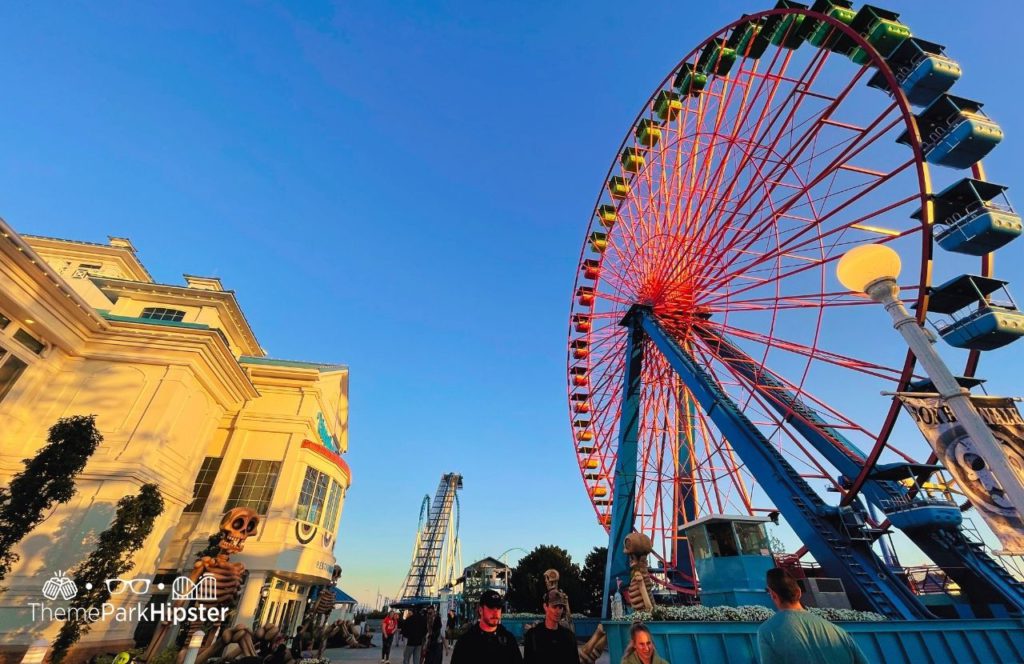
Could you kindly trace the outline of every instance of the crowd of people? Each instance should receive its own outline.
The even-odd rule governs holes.
[[[390,663],[393,647],[402,646],[402,664],[441,664],[444,655],[451,650],[457,623],[457,619],[454,611],[448,611],[447,618],[443,620],[436,607],[432,605],[418,610],[407,610],[401,615],[396,611],[389,612],[383,619],[381,625],[382,642],[381,647],[381,663]]]
[[[540,600],[545,619],[525,632],[522,652],[515,636],[501,624],[505,601],[501,593],[491,590],[483,592],[476,608],[476,620],[462,631],[454,612],[449,611],[444,621],[435,606],[407,611],[402,617],[393,611],[383,619],[381,629],[383,640],[380,662],[389,663],[395,639],[404,639],[402,664],[441,664],[445,653],[451,652],[450,664],[580,664],[576,635],[563,624],[569,600],[559,589],[550,589]],[[827,662],[831,664],[868,664],[865,655],[845,631],[802,607],[800,586],[784,569],[776,568],[767,572],[766,589],[778,612],[758,629],[757,648],[761,664],[807,664],[811,662]],[[658,652],[650,628],[637,621],[630,629],[630,640],[620,664],[670,664]]]

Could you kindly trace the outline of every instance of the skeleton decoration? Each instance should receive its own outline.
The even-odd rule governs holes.
[[[579,650],[580,660],[581,664],[594,664],[600,658],[607,646],[607,637],[602,625],[598,624],[597,628],[591,637]]]
[[[633,609],[637,611],[651,611],[654,605],[651,596],[653,585],[648,565],[648,556],[654,548],[650,539],[647,535],[635,532],[628,535],[625,539],[624,550],[628,557],[631,571],[631,578],[627,594],[629,602]]]
[[[273,654],[279,639],[283,640],[286,636],[278,625],[271,624],[267,624],[256,629],[253,633],[253,637],[257,652],[268,654]],[[227,660],[229,653],[234,653],[233,645],[227,645],[221,655]],[[284,656],[285,664],[290,664],[293,660],[291,652],[286,648]]]
[[[196,561],[189,575],[192,584],[197,583],[202,576],[212,576],[216,583],[216,594],[213,600],[177,600],[174,606],[183,606],[190,601],[206,605],[210,609],[217,607],[233,607],[237,602],[246,574],[244,564],[230,561],[230,556],[243,550],[245,541],[256,532],[261,518],[250,508],[237,507],[228,511],[220,521],[218,550],[215,556],[203,556]],[[253,644],[251,630],[242,626],[233,626],[218,633],[219,624],[201,625],[193,622],[189,627],[185,639],[186,644],[196,630],[203,628],[206,634],[195,664],[202,664],[211,657],[218,656],[228,659],[222,651],[236,653],[242,656],[255,656],[256,652]],[[170,628],[170,623],[162,623],[141,659],[148,662],[162,650]],[[178,654],[178,664],[182,664],[188,649],[183,647]]]
[[[558,571],[554,569],[549,569],[543,574],[547,591],[555,590],[559,590],[558,582],[560,578],[560,575]]]
[[[334,590],[341,575],[342,570],[337,564],[332,568],[331,582],[322,586],[316,601],[311,610],[311,615],[315,624],[321,625],[326,623],[327,619],[334,608],[335,600]]]
[[[324,642],[335,635],[340,633],[348,648],[369,648],[373,646],[369,643],[361,643],[356,635],[355,626],[353,621],[346,621],[338,620],[329,625],[323,630],[324,636]]]
[[[631,580],[627,590],[627,599],[634,610],[651,611],[654,606],[651,594],[653,582],[650,576],[647,557],[653,548],[650,538],[644,534],[633,532],[624,539],[624,551],[627,555],[631,571]],[[579,649],[581,664],[594,664],[607,647],[607,637],[602,626],[598,625],[597,629],[590,639]]]
[[[313,636],[315,642],[319,642],[318,658],[322,658],[326,643],[329,638],[338,632],[337,628],[333,630],[334,625],[328,627],[327,622],[330,615],[334,608],[335,600],[334,590],[342,572],[341,566],[335,565],[332,570],[330,583],[321,586],[315,602],[310,606],[302,625],[302,630]]]

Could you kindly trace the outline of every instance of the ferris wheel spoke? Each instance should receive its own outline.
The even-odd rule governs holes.
[[[699,294],[715,302],[722,301],[716,305],[710,304],[701,305],[710,314],[726,313],[732,310],[760,310],[792,307],[799,308],[806,306],[822,307],[833,306],[855,306],[874,303],[862,294],[848,291],[823,291],[808,293],[781,293],[756,297],[734,298],[728,293],[705,292]],[[898,287],[901,292],[914,293],[919,290],[918,284],[905,284]],[[769,280],[765,286],[772,286],[785,283],[779,280]]]
[[[690,174],[690,184],[685,188],[691,195],[687,197],[687,206],[691,205],[694,197],[692,195],[694,190],[699,191],[700,195],[700,200],[697,205],[697,210],[702,206],[703,200],[714,189],[709,186],[702,186],[702,188],[696,188],[693,183],[694,181],[694,174],[698,171],[695,162],[690,163],[688,168],[684,169],[680,168],[681,164],[681,151],[677,150],[676,155],[675,163],[672,169],[675,174],[680,174],[684,172]],[[756,71],[756,62],[753,70],[744,70],[740,65],[740,73],[748,75],[744,81],[737,77],[733,78],[725,77],[721,80],[726,81],[731,81],[735,85],[729,89],[734,90],[738,86],[742,86],[744,90],[744,97],[750,94],[750,84],[754,77],[753,75]],[[760,82],[759,91],[764,88],[764,83],[770,78],[774,80],[774,84],[770,98],[773,98],[775,90],[782,79],[781,76],[770,77],[768,76],[762,76]],[[704,97],[698,97],[696,109],[698,120],[702,115],[703,103],[706,103]],[[769,67],[769,72],[779,59],[779,52],[776,52],[772,59],[772,63]],[[684,123],[680,123],[679,135],[685,135],[688,128]],[[783,70],[788,60],[793,55],[788,53],[782,58],[783,64]],[[680,218],[677,205],[673,210],[673,218]],[[770,106],[766,105],[762,112],[761,119],[766,114]],[[678,185],[672,191],[681,192],[685,189]],[[665,159],[663,154],[662,164],[670,164],[669,160]],[[736,128],[733,132],[733,137],[737,134],[739,130],[738,124]],[[690,117],[688,114],[683,116],[683,120],[688,120]],[[742,122],[742,117],[737,117],[737,123]],[[691,106],[687,105],[684,109],[688,112]],[[689,219],[691,214],[686,214],[682,216]],[[705,162],[709,162],[707,152]],[[719,83],[713,80],[713,86]],[[689,234],[684,229],[684,236]],[[732,145],[730,142],[728,149],[731,149]],[[677,201],[681,199],[681,196],[677,196]],[[759,117],[758,125],[762,121]],[[695,157],[696,151],[692,151]],[[722,159],[723,163],[727,157]],[[729,83],[720,83],[726,85]],[[699,140],[699,134],[696,138]],[[665,146],[666,142],[661,145]],[[749,111],[746,115],[750,115]],[[677,147],[679,143],[675,143]]]
[[[788,53],[783,60],[782,70],[776,74],[771,74],[771,68],[761,76],[761,81],[773,80],[775,84],[769,97],[762,106],[762,110],[751,134],[755,139],[752,147],[743,151],[742,161],[734,171],[738,175],[743,173],[746,166],[752,159],[755,151],[769,134],[776,120],[783,116],[777,112],[763,135],[759,132],[764,116],[772,109],[771,104],[781,82],[786,80],[783,75],[792,54]],[[790,112],[791,117],[797,112],[806,96],[798,93],[797,85],[811,86],[828,55],[824,55],[812,60],[799,79],[800,83],[794,86],[780,108],[785,108],[791,101],[795,101]],[[725,193],[712,202],[717,206],[709,210],[705,218],[716,219],[716,209],[731,200],[733,191],[741,178],[734,177]],[[729,139],[728,151],[722,161],[722,171],[727,161],[729,151],[736,145],[739,131],[735,131]],[[700,190],[701,200],[697,207],[698,211],[703,205],[704,199],[712,191],[709,186]],[[703,236],[712,225],[700,225],[698,232]],[[686,218],[698,218],[695,214]],[[781,140],[781,132],[776,141]]]
[[[764,115],[772,110],[771,102],[778,89],[779,84],[786,79],[783,75],[793,53],[787,54],[782,71],[775,75],[766,72],[764,80],[771,78],[776,82],[771,95],[763,104],[761,116],[750,134],[752,137],[751,144],[743,153],[742,161],[735,170],[736,175],[744,173],[744,169],[755,159],[754,154],[760,150],[767,154],[771,154],[785,133],[781,128],[786,127],[800,109],[807,96],[801,92],[800,88],[810,89],[828,58],[827,51],[821,51],[808,63],[807,67],[793,85],[781,106],[776,109],[776,115],[761,134],[760,128]],[[729,200],[741,179],[736,177],[719,201]],[[766,147],[763,142],[769,138],[777,120],[786,117],[780,124],[780,131],[775,135],[770,145]],[[721,223],[724,210],[711,209],[706,218]],[[788,106],[790,102],[794,102],[786,116],[781,115],[781,111]],[[746,198],[741,198],[734,209],[739,209],[746,202]],[[755,166],[755,171],[763,170]]]
[[[840,169],[849,161],[896,126],[899,120],[898,116],[868,141],[859,140],[870,134],[866,131],[848,144],[845,148],[814,177],[800,187],[777,207],[772,202],[768,201],[771,211],[770,219],[776,220],[793,216],[788,214],[792,207],[804,198],[811,188],[817,185],[836,169]],[[733,256],[725,259],[720,244],[712,248],[719,252],[719,257],[724,259],[718,270],[709,275],[712,279],[728,270],[742,253],[763,237],[772,226],[756,216],[759,207],[754,207],[741,223],[733,234],[733,241],[727,244]],[[865,193],[879,186],[899,173],[902,168],[878,175],[873,182],[868,183],[863,190]],[[816,225],[821,221],[796,217],[795,221]],[[855,200],[866,194],[863,193],[850,199]],[[880,116],[875,122],[879,121],[885,116]],[[751,223],[756,224],[752,229]]]
[[[794,162],[812,142],[813,138],[826,126],[825,122],[842,104],[867,70],[863,67],[842,91],[827,105],[801,123],[807,125],[806,131],[794,140],[792,134],[797,127],[792,122],[800,106],[795,104],[783,123],[782,122],[769,145],[763,146],[761,140],[756,144],[760,149],[761,157],[756,170],[763,175],[763,181],[768,185],[760,200],[750,205],[751,209],[756,210],[762,208],[778,188],[785,185],[784,176],[792,169]],[[736,216],[751,200],[756,194],[757,189],[749,186],[728,217],[719,218],[716,225],[720,228],[734,225]],[[790,135],[790,147],[786,153],[778,155],[777,148],[779,144],[786,135]],[[801,102],[809,96],[810,88],[799,92]],[[824,55],[815,73],[814,80],[826,61]],[[794,86],[793,91],[798,91],[798,86]]]
[[[754,60],[745,68],[748,62],[745,58],[740,66],[737,82],[742,75],[746,75],[745,88],[741,107],[744,112],[737,115],[732,132],[728,136],[728,144],[725,153],[719,161],[720,164],[714,190],[717,191],[722,185],[725,167],[729,162],[730,153],[735,145],[740,141],[741,135],[758,136],[762,124],[772,109],[771,103],[784,79],[781,74],[785,72],[792,54],[787,52],[785,57],[779,58],[783,51],[777,51],[773,59],[764,72],[757,72],[759,61]],[[760,99],[770,80],[772,85],[752,126],[748,123],[754,115],[754,103],[748,103],[752,91],[755,99]],[[712,188],[705,188],[701,193],[696,209],[701,210]],[[772,69],[781,59],[781,67],[779,72],[773,75]],[[758,82],[757,88],[753,90],[751,83],[756,78]],[[750,153],[744,152],[744,158],[748,158]],[[813,60],[808,69],[813,65]]]
[[[721,432],[716,438],[712,432],[718,430],[708,420],[706,414],[702,409],[698,408],[696,412],[705,438],[705,462],[701,467],[709,476],[709,482],[714,492],[719,513],[723,513],[731,499],[727,493],[723,495],[723,491],[728,491],[735,487],[738,492],[743,506],[750,509],[749,492],[743,479],[740,470],[743,464],[737,459],[731,446]],[[726,482],[720,481],[723,476],[730,481]],[[719,466],[714,463],[716,456],[719,460]]]
[[[850,193],[849,197],[832,209],[806,221],[805,225],[796,227],[787,233],[786,242],[777,242],[772,251],[763,253],[748,249],[737,251],[737,255],[751,255],[750,262],[740,260],[734,261],[736,270],[723,278],[727,279],[740,273],[743,268],[749,268],[753,262],[760,259],[770,260],[780,254],[792,254],[801,249],[821,243],[824,238],[838,235],[837,243],[845,232],[851,229],[890,238],[899,236],[901,232],[894,230],[866,224],[866,222],[919,199],[915,194],[886,204],[879,208],[862,214],[854,219],[822,232],[821,228],[823,224],[856,203],[892,178],[897,176],[912,165],[915,161],[909,160],[890,173],[865,186],[849,188],[838,193]],[[915,226],[902,233],[920,231],[920,226]],[[817,235],[813,234],[814,229],[819,231]],[[828,248],[835,248],[835,243]]]
[[[736,279],[743,279],[750,284],[725,293],[732,295],[738,295],[758,288],[769,282],[779,281],[790,278],[813,269],[821,269],[840,259],[843,255],[837,252],[823,258],[815,260],[809,260],[803,265],[784,273],[776,272],[773,278],[760,278],[744,274],[739,272],[732,276]],[[878,244],[885,244],[920,231],[917,227],[904,231],[895,231],[893,235],[884,237]],[[775,254],[767,256],[761,255],[758,264],[771,260],[777,260],[783,255],[775,251]],[[825,234],[832,235],[843,232],[853,226],[848,224],[846,228],[838,228]],[[705,307],[727,296],[722,295],[714,300],[702,302]],[[832,247],[845,246],[837,241]],[[844,244],[853,244],[852,241]]]
[[[711,505],[713,501],[712,495],[714,487],[714,483],[709,483],[706,478],[706,460],[709,456],[711,448],[711,433],[702,417],[702,411],[697,407],[689,410],[695,417],[693,430],[695,435],[689,445],[690,463],[689,477],[698,488],[703,497],[702,505]]]
[[[722,294],[727,300],[715,306],[706,306],[705,310],[712,315],[729,311],[746,312],[773,311],[781,311],[795,309],[835,308],[874,305],[873,301],[846,291],[788,294],[746,298],[738,299],[728,298],[728,294]],[[717,293],[703,293],[702,295],[713,296]],[[916,290],[916,286],[910,288]]]
[[[756,204],[750,206],[748,212],[741,214],[737,211],[722,223],[715,242],[707,252],[720,259],[726,249],[744,251],[761,239],[770,226],[767,222],[786,219],[805,224],[811,225],[820,220],[794,214],[792,210],[802,208],[810,200],[815,200],[810,191],[849,167],[848,163],[892,129],[898,117],[873,135],[874,124],[870,125],[864,132],[845,142],[843,149],[814,176],[803,179],[794,172],[794,164],[781,157],[780,162],[786,164],[783,172],[771,176],[778,184],[789,174],[800,184],[786,183],[794,191],[777,204],[770,197],[778,185],[773,186]],[[862,184],[862,190],[870,191],[899,173],[901,168],[893,172],[875,174],[876,181]],[[726,271],[731,265],[733,259],[723,262],[719,271]],[[808,159],[812,161],[822,154],[811,154]],[[766,218],[763,211],[766,204],[770,212]],[[876,124],[884,118],[884,114],[875,120]],[[850,196],[854,201],[861,196]],[[740,222],[734,219],[740,215]]]
[[[794,444],[798,444],[806,452],[801,437],[789,430],[790,423],[794,417],[819,430],[820,424],[806,419],[791,410],[785,410],[785,416],[779,416],[777,409],[770,407],[770,401],[774,400],[781,405],[786,406],[785,401],[780,401],[773,395],[772,391],[756,385],[747,377],[733,367],[732,363],[722,359],[712,347],[702,347],[706,360],[712,359],[716,362],[726,365],[727,370],[735,376],[736,380],[744,384],[744,393],[750,393],[763,407],[760,412],[767,415],[773,424],[785,429],[787,435],[795,438]],[[831,429],[852,431],[862,434],[873,444],[878,440],[879,435],[859,425],[820,399],[811,394],[801,386],[795,385],[779,374],[768,369],[762,365],[761,369],[782,383],[782,387],[791,391],[793,397],[810,399],[814,412],[820,416],[828,412],[836,421],[826,423]],[[824,436],[833,440],[840,448],[847,449],[845,444],[838,440],[829,431],[821,431]],[[907,461],[913,460],[910,456],[894,449],[901,458]]]
[[[730,325],[709,323],[707,327],[714,327],[723,334],[735,338],[739,338],[760,344],[768,348],[774,348],[812,359],[894,382],[898,381],[900,374],[900,369],[885,366],[850,356],[827,351],[819,347],[806,345],[795,341],[782,339],[778,336],[771,336]]]
[[[794,417],[816,427],[817,423],[807,420],[797,412],[791,410],[787,401],[778,395],[790,392],[787,398],[808,401],[804,404],[818,415],[832,428],[853,431],[864,435],[874,442],[878,436],[809,392],[804,386],[793,381],[764,365],[758,366],[758,372],[769,377],[780,385],[774,387],[755,382],[751,376],[735,369],[733,362],[724,359],[717,350],[705,342],[708,353],[718,361],[729,366],[731,373],[739,380],[744,381],[748,389],[757,390],[765,394],[771,401],[789,410],[787,417]],[[826,416],[832,420],[828,423]]]
[[[712,167],[715,160],[717,145],[722,123],[726,116],[725,112],[732,96],[740,86],[728,77],[723,77],[720,82],[721,93],[725,101],[717,106],[713,126],[709,129],[698,128],[694,136],[695,143],[707,142],[705,148],[695,153],[701,155],[701,162],[697,168],[691,172],[691,183],[690,192],[697,188],[702,192],[708,192],[712,187],[710,180]],[[700,199],[689,196],[685,213],[686,218],[695,218],[700,208]],[[719,160],[724,163],[724,159]]]
[[[809,449],[806,442],[799,434],[793,431],[789,422],[770,406],[761,392],[750,388],[747,393],[751,401],[756,404],[761,415],[767,419],[760,426],[767,427],[772,432],[765,436],[768,440],[779,435],[785,436],[792,447],[777,445],[776,449],[801,466],[815,472],[809,476],[816,479],[825,479],[839,487],[831,478],[831,474],[816,454]],[[729,363],[723,361],[708,348],[702,347],[699,351],[707,366],[722,366],[739,381],[745,380]],[[794,454],[797,449],[801,454]]]

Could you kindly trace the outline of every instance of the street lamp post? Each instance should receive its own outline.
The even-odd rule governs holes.
[[[258,628],[263,621],[263,613],[266,602],[270,592],[270,582],[265,582],[261,587],[259,595],[259,601],[255,611],[253,624],[254,628]]]
[[[1002,490],[1005,498],[1013,509],[1024,517],[1024,487],[1014,473],[1004,450],[970,400],[970,391],[960,385],[933,346],[935,339],[928,331],[920,326],[898,297],[899,289],[896,282],[901,268],[900,258],[894,250],[885,245],[869,244],[854,248],[842,257],[837,266],[837,278],[850,291],[863,292],[873,300],[883,305],[892,318],[894,328],[899,331],[932,382],[941,400],[950,408]]]

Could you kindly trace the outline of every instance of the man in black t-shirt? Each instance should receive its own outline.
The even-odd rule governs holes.
[[[400,628],[406,640],[406,644],[403,650],[403,664],[420,664],[422,657],[422,647],[427,631],[427,625],[425,615],[418,610],[414,609],[413,613],[406,619],[400,623]]]
[[[528,631],[525,636],[525,664],[579,664],[579,656],[574,632],[559,624],[568,605],[566,594],[554,588],[546,593],[543,602],[545,620]]]
[[[519,664],[523,661],[515,636],[500,624],[504,601],[503,597],[493,589],[483,592],[478,608],[479,621],[473,625],[457,640],[449,664]]]

